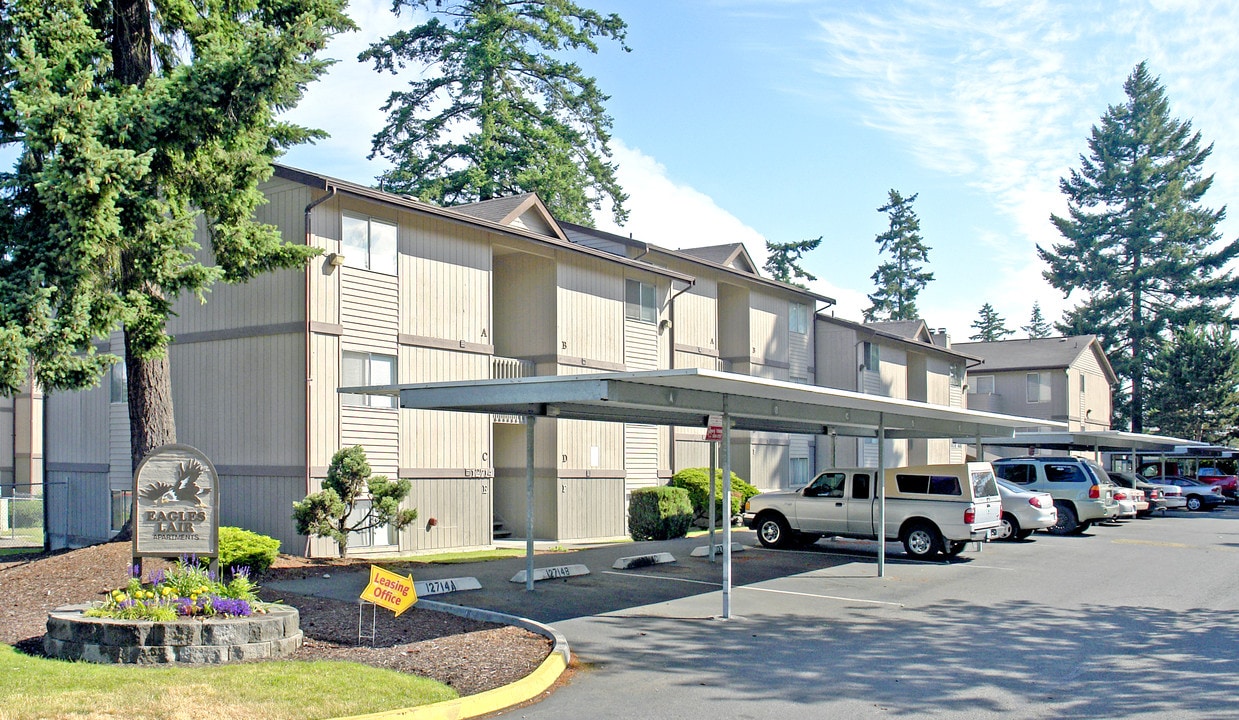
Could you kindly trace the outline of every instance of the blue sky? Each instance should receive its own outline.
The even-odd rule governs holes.
[[[948,328],[954,341],[966,341],[981,304],[990,301],[1013,330],[1027,323],[1034,300],[1052,321],[1079,298],[1066,298],[1043,282],[1035,247],[1060,240],[1048,217],[1067,210],[1057,181],[1078,164],[1088,136],[1108,105],[1123,102],[1122,82],[1142,59],[1165,85],[1175,116],[1189,121],[1215,149],[1205,169],[1216,177],[1205,203],[1214,208],[1230,205],[1239,191],[1239,64],[1231,47],[1239,33],[1239,4],[1190,0],[965,3],[933,0],[862,2],[851,0],[577,0],[594,10],[619,13],[628,24],[628,54],[613,44],[572,57],[612,97],[606,106],[614,120],[612,145],[632,217],[622,229],[600,215],[598,226],[672,249],[743,241],[760,264],[765,257],[763,239],[781,242],[823,236],[823,244],[803,261],[818,278],[810,287],[838,300],[837,314],[859,320],[880,257],[874,237],[887,228],[887,215],[877,212],[891,189],[920,196],[914,204],[935,277],[917,301],[929,326]],[[325,54],[342,60],[288,118],[330,131],[332,139],[291,151],[285,163],[368,184],[385,166],[367,159],[371,137],[384,121],[380,106],[388,94],[413,76],[380,75],[355,60],[357,52],[382,35],[415,24],[416,16],[391,16],[388,0],[351,0],[350,13],[363,29],[336,39]],[[1232,240],[1239,230],[1228,218],[1222,234]]]

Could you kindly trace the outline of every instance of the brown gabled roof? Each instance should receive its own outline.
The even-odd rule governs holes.
[[[818,321],[831,323],[853,329],[860,335],[881,338],[903,345],[913,347],[921,351],[937,353],[966,361],[980,361],[981,358],[958,349],[959,345],[954,343],[949,349],[934,342],[927,329],[924,337],[917,334],[908,334],[908,329],[903,325],[919,323],[924,326],[924,321],[873,322],[865,323],[848,320],[835,316],[820,312],[815,315]],[[890,325],[899,326],[895,328],[885,327]]]
[[[549,211],[535,193],[530,192],[511,196],[452,206],[453,210],[502,225],[511,225],[515,220],[531,210],[535,211],[546,225],[550,228],[557,238],[567,241],[567,237]]]
[[[980,373],[1011,371],[1067,368],[1083,353],[1093,352],[1111,384],[1117,383],[1117,378],[1096,336],[1090,335],[1044,338],[1032,338],[991,342],[955,343],[954,347],[983,359],[983,365],[974,369]]]
[[[751,257],[742,243],[731,243],[723,245],[679,249],[677,252],[699,258],[715,264],[731,268],[738,271],[761,277]]]
[[[928,327],[924,320],[881,321],[866,322],[865,325],[910,340],[932,344],[933,340]]]
[[[691,283],[694,278],[690,275],[637,260],[627,258],[570,242],[562,236],[549,236],[543,233],[511,225],[505,225],[488,219],[462,212],[456,208],[446,208],[409,197],[379,190],[352,182],[278,164],[273,164],[275,176],[328,193],[327,197],[337,192],[439,218],[446,221],[488,230],[497,233],[579,253]],[[325,197],[315,202],[321,202]]]

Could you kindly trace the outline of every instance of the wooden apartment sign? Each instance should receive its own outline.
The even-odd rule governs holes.
[[[145,457],[135,473],[133,491],[133,557],[176,557],[184,555],[194,555],[200,558],[214,558],[218,556],[219,500],[218,474],[210,461],[201,451],[188,445],[172,444],[157,448]]]

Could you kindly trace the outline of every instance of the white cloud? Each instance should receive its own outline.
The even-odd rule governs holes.
[[[619,182],[628,194],[629,219],[622,228],[613,222],[609,205],[594,215],[599,229],[618,234],[629,234],[636,239],[670,249],[691,248],[741,242],[760,268],[766,260],[765,240],[760,233],[718,205],[712,198],[689,186],[675,181],[670,176],[666,167],[650,156],[614,137],[611,143]]]

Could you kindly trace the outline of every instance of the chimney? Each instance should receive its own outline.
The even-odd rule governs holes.
[[[931,330],[930,333],[933,344],[948,349],[951,347],[949,335],[946,328],[940,328],[935,330]]]

